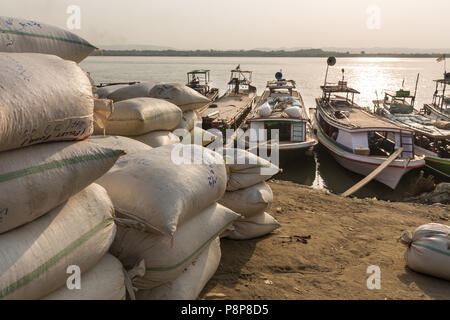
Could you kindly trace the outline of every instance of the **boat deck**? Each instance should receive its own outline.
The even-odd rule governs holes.
[[[281,118],[286,119],[305,120],[309,120],[309,115],[304,104],[303,99],[301,95],[298,91],[294,90],[291,97],[298,100],[302,106],[300,108],[302,112],[301,117],[295,118],[297,117],[292,117],[286,114],[281,108],[277,108],[273,110],[270,116],[262,117],[256,113],[257,106],[254,111],[249,118],[250,122],[252,120],[262,119],[275,118],[279,119]],[[267,89],[260,98],[257,104],[262,105],[271,95]]]
[[[434,121],[430,120],[423,116],[416,114],[390,114],[385,116],[392,121],[399,122],[400,124],[409,128],[424,135],[435,138],[440,139],[444,138],[449,139],[450,137],[450,130],[442,129],[438,128],[434,125]]]
[[[337,124],[345,127],[349,129],[378,128],[393,129],[398,130],[405,129],[401,127],[374,115],[370,114],[358,106],[350,104],[349,102],[344,99],[332,99],[328,105],[322,105],[322,108],[331,120]]]
[[[256,96],[255,94],[246,95],[244,94],[235,95],[233,94],[227,94],[213,102],[209,107],[201,111],[200,115],[204,118],[208,118],[212,122],[223,122],[228,123],[233,121],[236,117],[244,112],[248,108],[252,101]]]

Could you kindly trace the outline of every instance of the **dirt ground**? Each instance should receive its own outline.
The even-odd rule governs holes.
[[[217,272],[204,289],[199,299],[248,299],[252,300],[291,299],[450,299],[450,282],[416,273],[407,268],[404,260],[405,246],[397,240],[405,229],[412,231],[420,225],[431,222],[449,224],[450,214],[450,206],[436,205],[431,206],[411,203],[398,203],[366,199],[343,198],[339,196],[292,183],[273,180],[270,184],[274,193],[274,202],[268,212],[278,220],[282,226],[269,235],[255,240],[237,241],[221,239],[222,259]],[[381,271],[381,290],[371,290],[367,289],[367,268],[371,265],[378,265]],[[311,235],[306,244],[286,237]]]

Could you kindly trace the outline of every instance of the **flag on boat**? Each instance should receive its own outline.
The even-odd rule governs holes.
[[[443,55],[436,60],[438,62],[444,61],[446,58],[445,54]]]

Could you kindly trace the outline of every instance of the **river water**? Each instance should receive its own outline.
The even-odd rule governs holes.
[[[196,69],[210,69],[212,84],[223,93],[226,89],[231,69],[240,64],[241,70],[253,70],[253,83],[258,89],[258,94],[262,93],[268,80],[273,80],[276,72],[282,70],[285,78],[295,80],[307,107],[315,107],[315,98],[321,95],[320,85],[323,85],[326,68],[326,58],[264,58],[236,57],[230,58],[218,57],[89,57],[80,64],[84,70],[88,71],[97,83],[104,82],[144,81],[153,82],[179,82],[183,83],[187,82],[186,72]],[[345,77],[349,85],[362,92],[355,99],[362,107],[373,107],[372,100],[384,98],[383,91],[400,89],[404,81],[404,88],[414,92],[417,74],[421,73],[417,93],[416,108],[420,108],[423,104],[431,101],[435,86],[433,80],[441,78],[444,71],[442,63],[438,63],[432,58],[338,58],[335,66],[330,68],[327,82],[337,82],[342,76],[341,68],[345,70]],[[278,178],[332,191],[340,194],[359,181],[363,177],[347,170],[338,165],[325,149],[319,146],[312,154],[294,158],[281,164],[284,171]],[[397,189],[393,191],[379,182],[373,181],[354,195],[360,197],[376,197],[381,199],[398,200],[407,195],[412,189],[421,169],[417,169],[405,175]]]

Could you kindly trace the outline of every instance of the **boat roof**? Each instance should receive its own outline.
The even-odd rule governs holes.
[[[356,105],[352,105],[344,98],[340,99],[333,99],[331,102],[332,105],[328,105],[325,107],[320,108],[325,112],[329,119],[338,125],[352,130],[355,129],[373,129],[378,128],[399,130],[404,128],[389,121],[385,120],[380,117],[370,114],[360,107]],[[344,112],[345,116],[341,119],[337,118],[336,113],[337,111]],[[346,106],[345,104],[336,105],[332,103],[337,101],[340,102],[346,102]]]
[[[194,70],[187,73],[188,74],[200,74],[209,73],[210,71],[211,70],[201,69],[197,69],[199,70]]]
[[[415,96],[411,95],[412,94],[406,95],[398,95],[399,91],[408,92],[410,91],[406,90],[399,90],[397,91],[385,91],[385,95],[389,96],[393,98],[415,98]]]
[[[282,79],[284,80],[274,80],[268,81],[266,87],[270,89],[292,89],[296,88],[296,84],[294,80],[286,80]]]
[[[432,80],[435,82],[442,84],[450,85],[450,79],[446,78],[448,79],[444,79]]]
[[[357,90],[348,86],[347,87],[347,82],[343,81],[339,81],[338,85],[328,85],[322,86],[320,87],[324,93],[336,93],[341,92],[348,93],[359,94],[361,93]]]
[[[235,72],[246,73],[252,73],[252,71],[248,70],[247,71],[238,69],[235,69],[231,70],[231,72]]]

